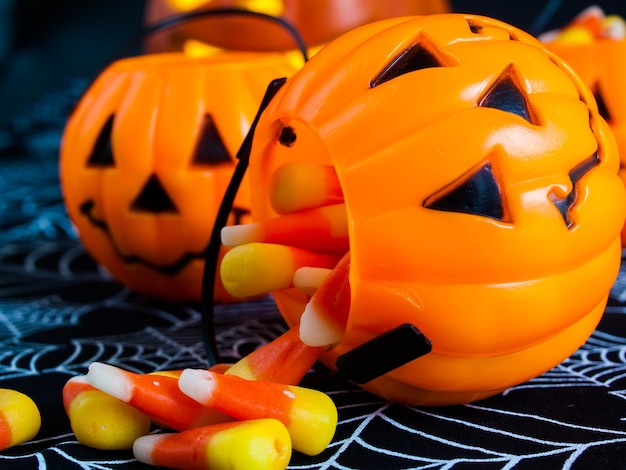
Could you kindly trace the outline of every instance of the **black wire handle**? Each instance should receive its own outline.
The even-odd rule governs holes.
[[[197,20],[208,17],[231,16],[244,16],[253,17],[275,23],[286,30],[292,37],[297,48],[301,54],[305,63],[309,60],[308,51],[307,47],[302,37],[297,28],[286,19],[268,14],[240,8],[233,7],[231,8],[206,8],[170,16],[144,27],[137,36],[127,41],[114,56],[113,60],[117,60],[123,57],[129,57],[135,55],[130,53],[148,37],[156,33],[178,26],[187,22]],[[94,76],[90,78],[89,83],[84,89],[89,90],[94,81],[100,76],[103,70],[99,70]],[[86,92],[84,92],[76,100],[74,107],[80,101]]]
[[[172,28],[184,23],[208,17],[216,16],[245,16],[254,17],[275,23],[285,29],[292,37],[305,62],[308,62],[308,52],[307,47],[301,35],[295,26],[287,20],[283,18],[264,13],[241,8],[231,7],[233,8],[216,8],[202,9],[171,16],[145,27],[141,33],[141,39],[161,31]]]
[[[286,81],[286,77],[273,80],[269,84],[253,122],[236,155],[238,161],[217,213],[206,254],[202,283],[202,296],[201,309],[203,338],[209,364],[213,365],[219,362],[219,352],[216,345],[214,322],[214,296],[215,282],[221,244],[221,230],[226,224],[233,205],[234,200],[248,166],[254,134],[259,120],[263,112],[278,91]]]

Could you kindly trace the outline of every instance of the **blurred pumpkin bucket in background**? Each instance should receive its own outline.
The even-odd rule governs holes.
[[[200,301],[205,254],[216,214],[235,166],[235,155],[255,115],[268,83],[273,79],[292,75],[298,67],[283,53],[220,51],[208,57],[189,57],[182,53],[155,54],[123,59],[113,63],[97,78],[81,99],[65,127],[60,158],[60,176],[67,211],[89,253],[119,281],[131,289],[149,296],[177,301]],[[249,213],[249,189],[244,183],[237,196],[230,223],[245,221]],[[220,302],[234,300],[217,284],[215,299]]]
[[[288,325],[299,328],[301,340],[312,346],[328,346],[322,361],[333,370],[344,356],[405,324],[416,327],[432,344],[431,352],[359,383],[369,391],[395,401],[423,405],[446,405],[482,399],[539,375],[560,363],[585,342],[601,318],[620,264],[620,231],[626,216],[626,193],[618,176],[619,158],[614,138],[583,81],[533,37],[508,24],[488,18],[459,13],[383,20],[353,30],[330,42],[281,87],[260,117],[253,141],[249,167],[254,225],[233,226],[223,232],[223,243],[233,247],[223,258],[220,277],[233,296],[270,291]],[[374,360],[360,365],[361,369],[377,368],[393,354],[381,347]],[[395,349],[409,349],[418,336],[408,335],[394,344]]]
[[[555,53],[571,66],[591,90],[595,97],[601,114],[608,123],[617,141],[621,160],[620,177],[626,186],[626,24],[622,18],[614,15],[605,15],[604,11],[596,5],[584,10],[569,24],[559,30],[551,31],[539,37],[549,50]],[[622,232],[622,245],[626,247],[626,227]]]

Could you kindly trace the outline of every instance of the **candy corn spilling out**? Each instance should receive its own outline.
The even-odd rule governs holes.
[[[124,449],[132,446],[136,459],[149,464],[184,469],[225,468],[260,468],[283,469],[289,464],[292,448],[308,455],[317,455],[327,447],[335,433],[338,416],[336,407],[328,395],[316,390],[264,380],[269,377],[299,381],[324,349],[305,346],[299,339],[297,328],[293,328],[229,368],[225,373],[197,369],[137,374],[103,363],[92,363],[86,376],[74,377],[67,382],[63,390],[63,402],[78,439],[82,443],[99,449]],[[180,432],[149,434],[151,418],[155,423],[164,422]],[[204,421],[201,417],[206,411],[227,418],[227,422],[198,423]],[[247,374],[255,380],[238,377],[236,373]],[[271,364],[280,372],[271,372]],[[289,371],[292,365],[298,372]]]
[[[297,385],[327,348],[308,346],[300,340],[298,328],[294,327],[272,341],[263,345],[236,363],[224,373],[228,375],[233,375],[250,380],[262,380],[292,385]]]
[[[286,468],[291,457],[291,441],[286,428],[282,423],[274,419],[262,419],[221,424],[192,429],[179,433],[167,433],[144,436],[135,441],[133,451],[135,458],[141,462],[152,465],[182,469],[224,469],[235,470],[262,469],[277,470]]]
[[[219,374],[204,370],[186,369],[179,378],[179,387],[186,394],[203,405],[223,412],[241,420],[270,418],[277,419],[285,425],[291,438],[293,449],[309,455],[317,455],[327,447],[335,432],[338,417],[336,407],[328,395],[312,389],[263,381],[252,381],[231,375]]]
[[[266,222],[227,226],[222,229],[221,235],[222,243],[226,246],[235,246],[248,243],[259,242],[287,245],[323,253],[345,253],[349,248],[348,233],[345,204],[333,204],[284,215]]]
[[[324,282],[311,298],[305,308],[300,321],[300,337],[304,343],[310,346],[330,346],[339,342],[342,338],[348,318],[350,306],[350,288],[348,279],[350,262],[349,251],[340,261]]]
[[[109,365],[95,362],[90,365],[86,378],[87,382],[102,391],[130,405],[148,416],[154,421],[165,427],[180,431],[210,424],[221,423],[232,419],[228,416],[211,409],[204,407],[181,392],[178,386],[178,379],[174,376],[150,374],[137,374]]]
[[[65,410],[70,420],[70,425],[75,436],[81,444],[94,448],[110,450],[116,450],[131,449],[135,439],[148,433],[151,425],[150,418],[126,403],[97,389],[86,381],[85,376],[78,376],[70,379],[66,382],[62,393]]]
[[[299,331],[302,342],[311,347],[331,347],[339,343],[343,337],[350,307],[349,264],[349,235],[346,208],[339,179],[333,166],[292,162],[279,167],[271,176],[269,198],[275,212],[280,215],[273,219],[251,224],[225,227],[222,233],[222,243],[233,248],[223,259],[220,268],[221,281],[232,296],[244,297],[293,288],[298,289],[310,298],[300,320]]]
[[[584,10],[575,17],[571,22],[561,29],[548,31],[537,38],[545,43],[578,44],[589,44],[599,39],[622,40],[626,38],[626,22],[622,17],[615,15],[606,15],[603,9],[596,5],[592,5]]]
[[[292,287],[293,277],[297,269],[303,266],[326,267],[332,267],[338,260],[337,256],[318,253],[311,251],[283,245],[264,243],[250,243],[236,246],[225,255],[221,265],[221,279],[226,290],[232,295],[238,297],[248,297]]]
[[[38,408],[31,398],[24,394],[15,390],[9,389],[0,389],[0,450],[4,450],[8,448],[25,442],[35,437],[39,431],[41,424],[41,417]]]

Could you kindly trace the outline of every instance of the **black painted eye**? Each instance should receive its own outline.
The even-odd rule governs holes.
[[[444,66],[436,56],[426,47],[420,43],[415,43],[406,49],[392,60],[382,71],[379,75],[370,82],[370,87],[373,88],[383,83],[405,74],[423,69]]]
[[[500,76],[479,101],[478,106],[497,109],[520,116],[532,124],[537,124],[534,119],[528,104],[525,92],[520,89],[513,78],[513,69],[510,65]]]
[[[226,147],[211,115],[206,115],[202,127],[201,133],[194,152],[192,162],[197,165],[214,165],[224,163],[229,163],[232,161],[231,156]]]
[[[472,214],[499,220],[505,220],[505,209],[501,189],[491,167],[491,163],[487,162],[465,178],[458,181],[429,197],[424,201],[423,206],[427,208],[436,210]]]
[[[87,166],[92,167],[115,167],[115,162],[112,149],[111,139],[114,119],[112,114],[107,120],[100,132],[87,162]]]
[[[156,175],[151,175],[150,177],[135,200],[131,203],[131,210],[139,212],[162,213],[179,213],[177,208],[167,193]]]
[[[553,192],[549,195],[552,202],[556,207],[561,215],[568,229],[570,229],[575,226],[575,222],[571,219],[570,214],[572,208],[575,204],[577,197],[577,183],[583,176],[600,162],[599,155],[596,153],[580,163],[571,170],[568,174],[570,180],[572,184],[572,190],[565,196],[559,196]]]

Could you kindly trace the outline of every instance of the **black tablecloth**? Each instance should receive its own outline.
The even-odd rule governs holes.
[[[75,440],[62,406],[61,389],[70,377],[85,373],[89,364],[97,360],[137,372],[206,366],[198,306],[163,302],[133,293],[110,278],[86,253],[66,216],[58,180],[57,153],[64,118],[84,83],[78,83],[65,93],[49,96],[30,114],[18,117],[7,129],[1,129],[0,166],[0,387],[20,390],[33,398],[42,413],[42,428],[34,440],[0,452],[0,469],[109,469],[150,468],[135,461],[130,451],[100,451],[83,446]],[[330,394],[340,411],[336,435],[327,450],[315,458],[294,453],[289,468],[360,469],[422,468],[429,469],[626,468],[626,273],[623,269],[615,284],[603,320],[588,342],[568,359],[544,375],[491,398],[468,405],[436,408],[408,407],[390,403],[346,383],[327,384],[321,388]],[[284,331],[285,326],[270,297],[252,302],[215,307],[219,348],[224,358],[235,360]]]

